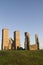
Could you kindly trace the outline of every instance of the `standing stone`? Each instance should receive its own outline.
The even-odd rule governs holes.
[[[38,36],[39,35],[35,34],[35,39],[37,46],[37,50],[39,50],[39,41]]]
[[[2,50],[8,50],[9,39],[8,34],[9,30],[7,29],[3,29],[2,32]]]
[[[29,49],[30,43],[30,36],[28,32],[25,32],[25,49],[29,50],[30,48]]]
[[[20,48],[20,32],[19,31],[15,31],[14,34],[14,49],[16,49]]]

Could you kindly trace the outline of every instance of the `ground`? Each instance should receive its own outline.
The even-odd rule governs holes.
[[[36,51],[32,51],[20,50],[10,50],[12,51],[8,50],[10,51],[0,51],[0,65],[43,65],[43,50]]]

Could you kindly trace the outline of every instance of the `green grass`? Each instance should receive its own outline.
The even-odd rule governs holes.
[[[23,50],[25,51],[19,50],[13,50],[9,51],[0,51],[0,65],[43,65],[43,50],[37,51],[27,51]]]

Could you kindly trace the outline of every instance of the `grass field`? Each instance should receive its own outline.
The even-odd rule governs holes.
[[[37,51],[31,51],[19,50],[13,50],[9,51],[0,51],[0,65],[43,65],[43,50]]]

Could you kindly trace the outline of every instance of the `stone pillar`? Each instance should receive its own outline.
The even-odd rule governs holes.
[[[2,50],[8,50],[9,39],[8,34],[9,30],[7,29],[3,29],[2,32]]]
[[[37,45],[37,50],[39,50],[39,41],[38,36],[39,35],[35,34],[35,41]]]
[[[29,45],[30,47],[30,36],[28,32],[25,32],[25,45],[27,46],[25,46],[27,50],[30,50]]]
[[[20,32],[19,31],[15,31],[14,34],[14,49],[16,49],[20,48]]]

